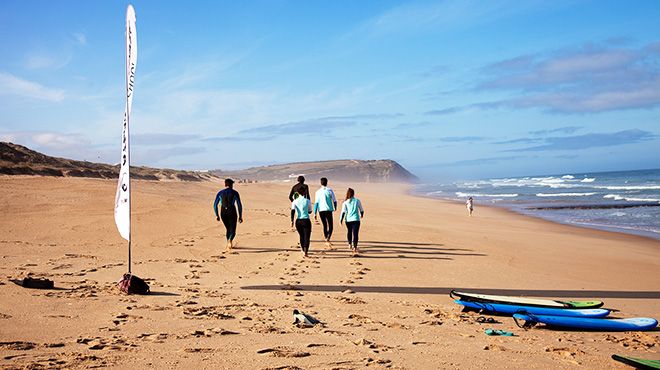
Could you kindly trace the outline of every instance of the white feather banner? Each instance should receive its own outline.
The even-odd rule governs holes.
[[[137,47],[136,18],[134,8],[129,4],[126,15],[126,104],[123,122],[121,156],[119,178],[116,194],[114,216],[117,227],[119,232],[124,239],[130,241],[131,224],[130,187],[130,143],[129,126],[132,103],[134,82],[137,58]]]

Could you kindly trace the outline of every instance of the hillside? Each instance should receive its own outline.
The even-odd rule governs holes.
[[[391,160],[333,160],[329,161],[303,162],[249,168],[244,170],[230,171],[215,170],[210,172],[220,177],[231,177],[239,179],[257,181],[279,181],[293,179],[302,174],[310,180],[322,177],[326,177],[335,181],[364,182],[381,182],[404,183],[415,182],[419,179],[396,162]]]
[[[68,177],[109,178],[118,178],[119,166],[53,157],[34,151],[23,146],[7,142],[0,142],[0,174],[11,175],[34,175]],[[153,180],[198,181],[210,180],[216,177],[211,174],[191,171],[183,171],[167,169],[160,169],[145,167],[131,167],[131,177],[136,179]]]
[[[311,179],[327,177],[335,181],[364,182],[385,182],[408,183],[417,181],[417,177],[393,160],[332,160],[330,161],[304,162],[257,167],[233,171],[214,170],[208,172],[186,171],[145,167],[131,167],[131,176],[136,179],[153,180],[198,181],[212,180],[221,177],[229,177],[246,181],[280,181],[292,179],[301,174]],[[64,177],[113,178],[118,177],[118,166],[100,163],[73,160],[49,156],[35,151],[23,146],[7,142],[0,142],[0,175],[32,175]]]

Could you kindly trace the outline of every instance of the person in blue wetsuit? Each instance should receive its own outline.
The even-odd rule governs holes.
[[[289,195],[289,199],[292,203],[294,200],[294,194],[297,193],[307,198],[308,199],[310,199],[309,189],[308,185],[304,184],[305,180],[304,176],[301,175],[297,177],[297,182],[292,188]]]
[[[360,226],[360,221],[364,216],[364,211],[359,199],[355,198],[353,188],[348,188],[345,201],[343,203],[340,218],[340,223],[342,223],[345,219],[347,228],[347,236],[349,247],[353,252],[354,256],[359,254],[358,245],[358,237]]]
[[[311,236],[311,229],[312,227],[309,215],[312,213],[312,206],[310,200],[296,191],[293,195],[293,201],[291,205],[291,226],[294,227],[294,217],[297,215],[295,222],[295,227],[299,234],[301,247],[304,257],[308,257],[308,253]]]
[[[317,221],[317,211],[320,216],[323,226],[323,230],[326,246],[331,247],[332,245],[330,241],[333,230],[333,213],[337,208],[337,201],[333,190],[327,186],[328,182],[327,178],[324,177],[320,179],[321,187],[315,192],[314,213],[314,217]]]
[[[237,222],[242,223],[243,222],[242,213],[242,205],[239,194],[233,187],[234,181],[228,178],[229,179],[225,179],[225,188],[217,193],[214,204],[214,210],[217,222],[221,220],[226,228],[227,248],[230,251],[233,247],[233,241],[236,235]],[[222,206],[219,214],[218,210],[218,205]]]

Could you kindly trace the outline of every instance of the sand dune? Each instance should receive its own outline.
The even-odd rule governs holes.
[[[112,212],[116,184],[113,180],[43,177],[3,176],[0,223],[0,368],[48,367],[179,368],[397,368],[414,369],[459,368],[568,369],[627,368],[609,359],[612,353],[657,359],[659,332],[639,333],[570,332],[537,328],[526,332],[516,327],[510,317],[499,317],[496,324],[478,324],[474,313],[461,313],[445,293],[452,288],[541,297],[601,298],[622,317],[660,317],[660,242],[639,237],[554,224],[477,204],[474,217],[468,218],[462,204],[406,196],[407,185],[352,184],[367,210],[361,231],[363,257],[351,258],[344,244],[345,234],[336,214],[335,250],[328,250],[320,241],[320,225],[313,224],[311,258],[303,259],[296,247],[297,235],[289,226],[288,184],[237,184],[245,209],[245,223],[239,225],[238,250],[225,252],[222,225],[216,221],[211,207],[219,182],[159,182],[137,181],[133,183],[133,272],[149,281],[153,294],[146,296],[120,295],[114,284],[126,270],[126,243],[116,232]],[[49,277],[56,282],[56,290],[29,290],[8,282],[28,275]],[[293,326],[293,308],[317,317],[323,324],[309,328]],[[483,334],[486,327],[514,331],[516,337],[489,337]],[[330,182],[339,196],[347,187]]]

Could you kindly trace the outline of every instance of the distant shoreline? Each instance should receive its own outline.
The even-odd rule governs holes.
[[[486,207],[510,212],[514,214],[532,218],[555,224],[576,227],[580,229],[596,230],[610,232],[626,236],[634,236],[655,241],[660,241],[660,234],[648,231],[631,229],[627,229],[624,227],[617,227],[604,225],[586,224],[563,222],[559,220],[547,218],[530,213],[521,212],[522,208],[510,207],[505,204],[501,204],[493,203],[489,204],[485,203],[476,203],[475,212],[478,212],[478,207]],[[445,197],[427,195],[416,191],[416,186],[411,186],[407,194],[416,197],[421,198],[439,200],[464,205],[464,202],[456,199]],[[567,207],[560,207],[556,208],[546,207],[532,207],[523,209],[538,210],[567,209],[576,209],[572,206]],[[625,208],[640,207],[635,205],[623,205],[620,207],[611,207],[612,209],[617,208]],[[660,204],[652,204],[650,205],[640,205],[648,207],[660,207]]]

